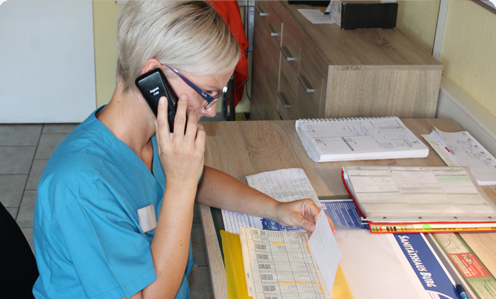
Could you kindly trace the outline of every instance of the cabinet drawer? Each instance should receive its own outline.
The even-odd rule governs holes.
[[[300,70],[303,64],[306,66],[308,71],[310,69],[314,76],[318,76],[322,78],[327,78],[328,74],[328,69],[329,65],[328,64],[315,49],[306,37],[299,42],[303,45],[308,45],[301,48],[300,59]],[[330,48],[329,51],[333,51]]]
[[[284,74],[281,74],[280,79],[280,86],[278,94],[277,109],[281,115],[282,119],[297,119],[297,109],[296,107],[297,103],[297,99],[296,94],[288,81],[288,80]]]
[[[257,1],[255,5],[255,13],[259,16],[264,19],[265,30],[264,37],[267,33],[271,40],[274,40],[274,44],[279,47],[280,45],[282,34],[282,22],[272,8],[269,1]]]
[[[313,105],[319,109],[320,107],[322,95],[322,83],[323,79],[320,75],[312,65],[302,60],[300,66],[300,70],[298,76],[298,98],[300,98],[300,95],[304,95],[307,99],[313,103]]]
[[[307,93],[302,83],[300,82],[298,83],[297,104],[298,118],[320,118],[322,113],[321,113],[321,101],[317,98],[315,93]],[[322,82],[318,84],[321,87],[325,82],[323,79]],[[321,94],[320,90],[317,94]]]
[[[288,84],[292,90],[295,94],[297,93],[298,79],[298,61],[296,56],[294,60],[289,60],[289,62],[287,58],[288,53],[285,53],[285,52],[282,46],[281,48],[281,67],[280,71],[281,71],[280,77],[284,76],[287,78]],[[299,59],[299,47],[298,50],[298,55],[296,55]],[[293,53],[290,54],[294,55]]]

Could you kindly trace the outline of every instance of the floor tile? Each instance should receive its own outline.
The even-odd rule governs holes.
[[[69,134],[42,134],[41,137],[35,157],[35,159],[49,159],[51,155],[54,150],[62,141]]]
[[[43,125],[0,125],[0,146],[36,146],[39,140]]]
[[[22,228],[33,227],[33,223],[34,211],[36,201],[37,193],[36,191],[25,191],[22,200],[21,204],[16,221],[18,225]]]
[[[201,223],[193,223],[191,238],[193,251],[193,261],[194,265],[208,265],[208,258],[206,249],[206,245],[204,233]]]
[[[7,208],[5,209],[9,212],[13,219],[15,219],[17,215],[18,208]]]
[[[0,174],[28,174],[30,170],[36,147],[27,146],[23,147],[0,147]]]
[[[35,190],[37,189],[37,185],[46,166],[48,162],[48,160],[34,160],[31,169],[28,180],[26,186],[25,190]]]
[[[21,228],[21,230],[23,233],[31,248],[34,254],[33,232],[33,228]]]
[[[79,124],[45,124],[43,130],[44,135],[46,133],[50,134],[51,133],[65,133],[67,134],[72,132]]]
[[[28,176],[26,175],[0,175],[0,202],[7,208],[18,208],[20,205],[22,197],[25,187]]]
[[[193,266],[192,270],[189,275],[188,280],[190,287],[191,294],[190,295],[191,298],[198,298],[207,299],[214,298],[211,283],[209,267],[207,266]]]

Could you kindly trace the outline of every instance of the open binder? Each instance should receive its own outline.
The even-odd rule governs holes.
[[[426,157],[429,151],[426,145],[422,142],[396,117],[380,117],[376,118],[358,118],[336,119],[301,119],[296,121],[295,125],[296,131],[309,157],[316,162],[360,160],[385,159],[412,158],[419,158]]]
[[[465,167],[396,167],[374,166],[344,166],[342,170],[342,176],[345,187],[352,198],[363,220],[368,222],[372,233],[472,231],[496,231],[496,206],[476,182],[469,169]]]

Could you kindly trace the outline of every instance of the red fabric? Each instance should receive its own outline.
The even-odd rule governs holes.
[[[218,1],[211,1],[216,11],[224,20],[229,27],[240,47],[242,54],[235,69],[234,76],[234,84],[235,86],[234,97],[235,106],[242,100],[244,85],[248,79],[248,64],[246,56],[246,50],[249,45],[249,43],[245,33],[241,18],[238,2],[235,0],[220,0]]]

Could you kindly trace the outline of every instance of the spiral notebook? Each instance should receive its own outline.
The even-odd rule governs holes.
[[[379,117],[377,118],[357,118],[335,119],[301,119],[296,121],[295,125],[296,131],[309,157],[316,162],[386,159],[411,158],[422,158],[427,156],[429,152],[428,147],[406,127],[398,117]]]

